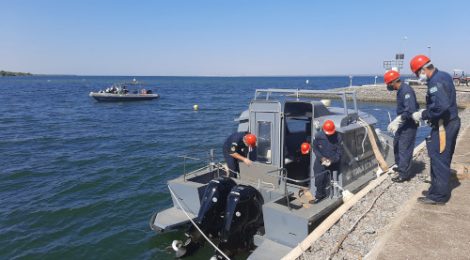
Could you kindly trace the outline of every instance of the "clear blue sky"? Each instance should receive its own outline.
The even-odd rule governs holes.
[[[45,74],[115,75],[300,75],[383,74],[382,61],[393,58],[395,53],[405,49],[407,63],[411,55],[428,53],[427,46],[431,46],[431,58],[438,67],[448,71],[460,67],[470,72],[470,21],[468,12],[470,5],[469,1],[315,1],[311,0],[281,1],[255,1],[251,0],[215,1],[196,0],[140,1],[48,1],[0,0],[0,70],[24,71]],[[406,63],[404,72],[410,72]]]

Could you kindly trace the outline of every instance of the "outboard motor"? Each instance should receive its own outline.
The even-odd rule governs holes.
[[[258,190],[251,186],[241,185],[237,185],[231,191],[227,199],[227,204],[225,214],[224,224],[219,238],[220,242],[218,246],[226,255],[230,257],[235,255],[238,251],[246,251],[254,249],[253,237],[264,224],[263,220],[262,207],[264,203],[263,197]],[[220,255],[216,251],[216,258],[223,259],[224,257]]]
[[[237,184],[230,178],[224,177],[220,177],[210,181],[206,188],[202,199],[200,208],[195,222],[204,233],[211,238],[218,237],[219,231],[225,222],[223,220],[227,201],[227,197],[232,189]],[[176,257],[181,257],[190,255],[202,246],[204,245],[205,239],[195,227],[191,225],[185,234],[187,238],[185,242],[179,241],[177,240],[173,241],[172,246],[176,253]]]

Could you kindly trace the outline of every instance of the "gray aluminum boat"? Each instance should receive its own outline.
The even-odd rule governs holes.
[[[150,227],[159,233],[177,229],[186,229],[186,236],[179,240],[175,240],[172,245],[177,257],[188,256],[206,242],[200,231],[221,251],[216,251],[214,257],[221,259],[234,256],[242,249],[249,253],[248,259],[279,259],[306,238],[318,222],[342,203],[342,190],[356,192],[376,177],[378,163],[373,153],[366,125],[373,129],[377,121],[373,116],[358,110],[355,92],[341,92],[283,89],[258,89],[247,111],[242,112],[238,120],[238,130],[254,133],[258,138],[256,152],[256,159],[250,167],[240,162],[240,172],[237,178],[220,177],[225,175],[224,165],[211,159],[205,167],[186,173],[167,182],[173,203],[172,207],[155,213],[150,220]],[[331,180],[331,185],[328,189],[329,197],[316,204],[305,204],[299,194],[306,190],[315,195],[314,152],[305,157],[299,153],[300,144],[306,140],[313,141],[315,134],[326,119],[333,120],[343,139],[343,149],[340,172],[327,173]],[[381,152],[387,162],[391,165],[393,154],[393,139],[377,130],[372,130]],[[318,100],[306,98],[309,94],[336,94],[342,101],[339,107],[328,107]]]
[[[120,102],[135,101],[152,100],[160,97],[158,94],[154,94],[151,90],[141,89],[135,89],[135,86],[142,86],[142,83],[135,79],[129,83],[115,84],[105,90],[101,90],[97,92],[90,92],[89,96],[100,102]],[[128,86],[133,86],[134,90],[129,92]]]
[[[160,97],[159,96],[158,94],[134,94],[130,93],[124,94],[110,93],[90,92],[89,96],[92,97],[96,100],[102,102],[118,102],[135,101],[152,100]]]

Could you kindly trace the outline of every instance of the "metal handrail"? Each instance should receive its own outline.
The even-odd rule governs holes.
[[[201,171],[202,169],[214,167],[216,164],[215,162],[214,149],[210,149],[209,156],[209,157],[200,158],[184,155],[180,155],[176,157],[181,158],[183,158],[183,180],[186,181],[186,178],[187,174],[195,173]],[[189,159],[194,161],[205,162],[209,164],[207,165],[202,167],[198,169],[192,171],[188,173],[186,173],[186,160]],[[219,170],[220,166],[216,169]]]
[[[215,169],[220,170],[226,170],[224,166],[219,162],[215,162],[214,159],[213,152],[211,152],[211,156],[206,159],[202,158],[198,158],[184,155],[178,156],[176,157],[183,158],[183,180],[186,181],[187,176],[194,174],[208,168],[212,168],[211,170]],[[308,178],[302,179],[300,180],[287,177],[287,168],[279,168],[266,172],[266,174],[270,175],[279,179],[279,181],[284,181],[284,190],[288,208],[291,209],[289,200],[288,195],[287,186],[296,187],[290,184],[293,183],[303,183],[309,181],[316,177],[313,175]],[[209,162],[209,164],[187,173],[186,170],[186,159],[203,162]],[[232,170],[228,169],[230,173],[234,173],[239,179],[241,174]],[[326,170],[318,174],[331,174],[331,170]],[[280,174],[275,176],[271,175],[275,172],[279,172]],[[268,184],[275,185],[270,183]]]
[[[271,88],[267,89],[256,89],[256,93],[255,97],[264,92],[270,94],[275,93],[296,94],[337,94],[339,95],[344,93],[347,94],[352,94],[356,92],[354,91],[341,91],[321,90],[317,90],[297,89],[278,89]]]
[[[343,102],[345,114],[348,114],[347,96],[351,96],[353,101],[354,111],[358,114],[357,102],[356,91],[340,91],[318,90],[293,89],[256,89],[255,94],[254,100],[257,100],[262,93],[266,93],[266,100],[270,100],[271,94],[276,93],[288,95],[295,95],[297,100],[299,100],[299,95],[306,94],[325,94],[336,95],[340,96]]]

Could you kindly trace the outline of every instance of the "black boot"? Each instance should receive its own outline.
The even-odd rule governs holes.
[[[417,200],[418,202],[422,204],[433,205],[443,205],[446,203],[444,202],[440,202],[432,200],[426,197],[419,197]]]
[[[393,182],[399,183],[402,183],[410,180],[410,178],[403,178],[399,176],[395,177],[391,179]]]
[[[320,196],[316,196],[315,199],[309,201],[310,204],[316,204],[318,203],[327,197],[326,195],[322,195]]]

